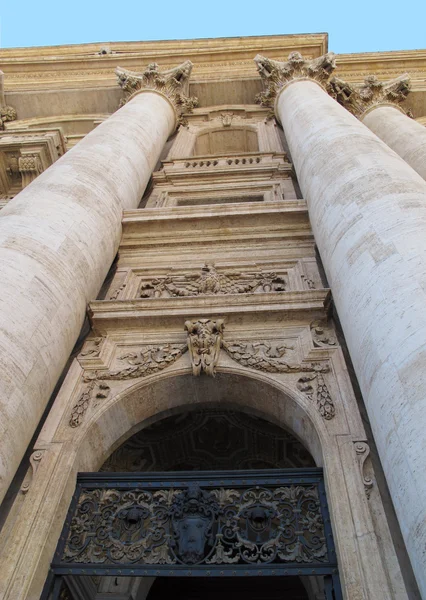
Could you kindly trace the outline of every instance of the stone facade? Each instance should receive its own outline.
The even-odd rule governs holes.
[[[349,600],[426,598],[425,386],[426,323],[424,313],[426,162],[426,51],[339,56],[328,53],[326,34],[203,41],[118,44],[0,51],[0,126],[0,271],[2,282],[0,348],[2,358],[0,467],[2,507],[0,598],[10,600],[40,598],[74,490],[77,472],[323,467],[343,597]],[[62,593],[74,599],[151,600],[152,578],[69,577]],[[308,599],[328,599],[322,576],[312,573],[301,578]]]

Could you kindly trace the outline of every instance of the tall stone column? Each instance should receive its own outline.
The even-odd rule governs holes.
[[[329,78],[334,67],[334,57],[330,54],[310,62],[294,52],[285,64],[259,57],[255,59],[266,89],[258,98],[264,105],[275,106],[275,113],[283,125],[300,186],[307,201],[312,226],[365,401],[374,434],[402,531],[419,585],[426,599],[426,368],[426,182],[404,161],[365,126],[327,94]]]
[[[409,117],[399,104],[407,97],[410,90],[410,83],[408,75],[403,75],[387,82],[381,82],[374,76],[367,77],[362,86],[353,86],[336,77],[331,80],[332,93],[340,103],[358,118],[400,156],[426,180],[426,128],[422,125]]]
[[[15,197],[0,213],[0,367],[0,502],[13,477],[38,423],[49,398],[77,338],[84,319],[87,303],[95,298],[116,253],[121,235],[122,209],[136,208],[167,139],[175,128],[182,112],[192,108],[194,100],[186,96],[192,64],[188,61],[175,69],[161,73],[154,64],[139,74],[118,69],[117,74],[126,96],[124,106],[98,127]]]

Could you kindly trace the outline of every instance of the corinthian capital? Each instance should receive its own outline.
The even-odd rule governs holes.
[[[128,102],[134,95],[143,90],[152,90],[163,95],[171,102],[175,109],[179,120],[184,112],[192,112],[193,108],[199,104],[197,98],[188,96],[189,88],[189,80],[192,69],[192,62],[188,60],[178,66],[169,70],[160,72],[156,63],[150,63],[144,71],[139,73],[117,67],[115,71],[118,79],[118,83],[125,93],[125,95],[121,102],[121,106]]]
[[[289,83],[295,80],[314,80],[328,92],[329,79],[335,67],[335,58],[333,53],[328,53],[318,58],[311,60],[305,60],[299,52],[292,52],[289,56],[287,62],[281,62],[269,59],[258,54],[254,60],[264,85],[264,91],[257,95],[256,101],[264,106],[273,106],[279,91]]]
[[[330,93],[336,100],[354,115],[360,118],[368,111],[380,105],[394,105],[404,113],[403,109],[399,105],[407,96],[410,90],[410,79],[407,73],[394,79],[385,82],[381,82],[373,75],[366,77],[362,85],[353,86],[334,76],[330,83],[331,90]]]

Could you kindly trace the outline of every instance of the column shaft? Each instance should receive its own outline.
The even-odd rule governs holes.
[[[95,298],[120,244],[122,209],[136,208],[165,143],[175,126],[176,116],[171,103],[157,92],[144,92],[137,95],[127,104],[87,136],[11,201],[0,213],[0,279],[2,287],[0,298],[0,359],[2,367],[0,390],[0,502],[8,487],[38,423],[52,391],[79,334],[88,301]]]
[[[416,171],[426,180],[426,127],[405,115],[397,108],[390,106],[378,106],[365,114],[361,119],[363,123],[399,155]]]
[[[277,113],[283,125],[301,188],[307,201],[313,229],[364,397],[388,483],[419,586],[426,598],[426,451],[426,183],[403,160],[353,116],[325,93],[317,83],[305,80],[292,82],[280,92],[276,106]]]

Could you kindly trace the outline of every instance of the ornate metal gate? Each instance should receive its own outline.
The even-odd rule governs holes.
[[[302,575],[324,577],[326,599],[341,600],[336,557],[325,493],[322,469],[312,469],[221,472],[193,472],[141,474],[93,473],[79,475],[76,488],[43,594],[42,599],[59,597],[63,575],[163,576],[192,576],[217,577]]]

